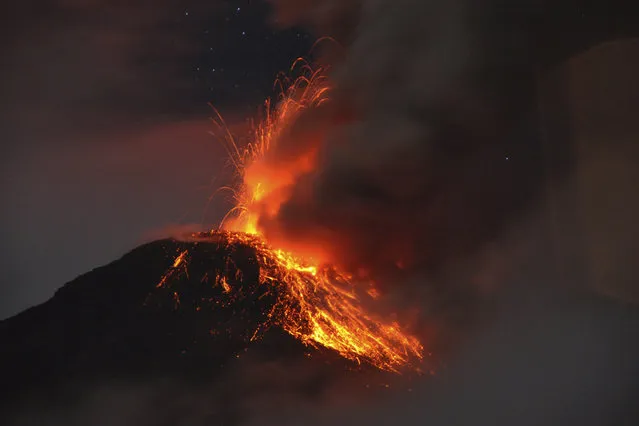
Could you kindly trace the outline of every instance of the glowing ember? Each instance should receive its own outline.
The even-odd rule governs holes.
[[[360,296],[349,275],[319,262],[322,257],[320,251],[312,258],[302,258],[292,252],[270,247],[259,227],[259,217],[264,212],[276,212],[283,200],[285,190],[298,176],[314,167],[314,151],[286,163],[284,167],[274,167],[264,159],[278,142],[278,138],[289,128],[304,109],[317,107],[328,100],[329,85],[323,69],[313,71],[307,66],[303,66],[307,74],[294,81],[275,109],[267,101],[265,120],[256,128],[254,141],[241,150],[227,130],[228,152],[241,183],[238,189],[231,189],[236,205],[227,215],[219,229],[208,234],[194,234],[193,237],[218,238],[230,245],[239,244],[255,249],[260,270],[259,285],[277,289],[277,300],[268,315],[268,323],[260,327],[262,331],[273,325],[279,326],[306,345],[327,347],[338,352],[345,358],[359,362],[367,362],[381,369],[395,371],[422,358],[423,347],[416,338],[404,333],[396,323],[386,323],[366,313],[360,305]],[[175,271],[188,263],[188,253],[184,250],[176,258],[172,268],[157,286],[164,286]],[[226,276],[218,276],[215,281],[226,295],[232,292]],[[369,288],[367,297],[378,298],[378,292]],[[220,127],[226,128],[218,114]],[[257,338],[260,330],[256,330],[253,339]]]

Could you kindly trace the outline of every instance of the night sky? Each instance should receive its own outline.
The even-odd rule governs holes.
[[[209,103],[221,111],[232,129],[241,126],[258,111],[265,98],[274,94],[273,83],[278,72],[287,70],[294,59],[308,53],[314,40],[301,28],[278,29],[270,17],[270,6],[264,1],[198,1],[180,2],[168,0],[117,2],[105,0],[31,0],[3,5],[0,19],[3,32],[0,43],[3,64],[0,82],[1,192],[3,209],[0,213],[0,268],[3,272],[0,300],[0,319],[48,299],[58,287],[82,273],[113,260],[165,228],[183,224],[214,224],[223,212],[215,200],[207,208],[207,200],[223,175],[224,154],[221,145],[210,135],[212,110]]]

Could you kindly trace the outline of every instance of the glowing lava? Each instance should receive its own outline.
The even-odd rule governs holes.
[[[259,218],[263,213],[275,214],[286,197],[286,188],[300,175],[312,169],[315,164],[315,152],[311,151],[273,166],[273,162],[266,160],[281,137],[305,109],[317,107],[328,101],[329,85],[324,69],[313,70],[304,65],[305,75],[296,79],[284,93],[276,108],[266,102],[266,118],[257,126],[253,141],[241,150],[228,131],[226,139],[230,160],[242,182],[238,188],[225,188],[232,191],[236,206],[227,214],[219,229],[207,234],[194,234],[193,237],[205,235],[226,241],[228,245],[239,244],[249,246],[255,250],[260,270],[259,285],[276,289],[277,301],[268,315],[268,322],[255,331],[253,339],[259,337],[259,332],[273,325],[279,326],[306,345],[321,346],[335,350],[347,359],[369,363],[381,369],[395,371],[422,359],[423,346],[416,338],[403,332],[396,323],[382,321],[362,310],[360,297],[378,298],[374,289],[360,294],[350,275],[335,268],[321,263],[322,254],[318,249],[317,256],[303,258],[292,252],[270,246],[259,228]],[[175,268],[187,267],[189,253],[181,252],[175,260],[172,271],[163,277],[158,286],[164,286]],[[226,294],[232,290],[225,276],[214,279],[214,285],[220,285]],[[219,114],[219,125],[224,126]]]

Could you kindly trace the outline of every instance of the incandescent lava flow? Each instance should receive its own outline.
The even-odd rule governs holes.
[[[222,188],[232,193],[235,207],[229,211],[218,229],[209,232],[192,234],[188,237],[195,240],[213,241],[230,247],[249,247],[254,250],[259,270],[258,285],[261,293],[274,299],[264,317],[264,322],[255,329],[249,339],[256,340],[269,327],[278,326],[308,346],[330,348],[351,361],[370,364],[380,369],[398,372],[405,368],[419,369],[418,364],[422,359],[423,347],[419,340],[403,331],[397,323],[382,320],[367,312],[362,305],[362,298],[374,299],[376,294],[373,288],[360,289],[351,274],[326,263],[321,249],[304,247],[303,256],[287,246],[271,246],[260,227],[260,216],[266,214],[274,214],[287,196],[286,191],[294,180],[314,167],[316,151],[310,150],[292,158],[272,160],[273,151],[282,136],[289,132],[305,109],[317,108],[328,102],[329,84],[325,69],[313,69],[299,60],[294,66],[302,62],[302,75],[292,82],[280,81],[288,87],[275,107],[267,100],[264,120],[256,126],[252,142],[241,149],[228,131],[219,113],[215,122],[226,133],[224,138],[232,166],[237,174],[239,186]],[[157,289],[169,289],[177,274],[188,273],[190,254],[186,249],[178,254],[171,269],[161,278]],[[205,281],[211,285],[220,287],[220,298],[228,297],[227,303],[231,303],[236,294],[230,283],[238,278],[229,276],[235,269],[231,267]],[[179,304],[179,294],[174,293],[175,300]]]

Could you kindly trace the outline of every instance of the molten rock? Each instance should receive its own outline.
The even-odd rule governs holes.
[[[81,276],[62,287],[46,302],[0,322],[0,366],[3,385],[0,395],[0,409],[34,392],[52,395],[51,390],[77,383],[122,379],[174,378],[187,381],[206,382],[222,374],[225,368],[249,351],[270,359],[305,359],[308,352],[304,345],[278,329],[268,329],[269,316],[278,297],[278,288],[261,286],[255,248],[210,237],[205,241],[190,241],[160,240],[139,247],[118,260]],[[349,363],[327,351],[314,351],[315,358],[350,368]],[[170,278],[158,287],[158,283],[168,269]],[[186,252],[183,262],[176,262],[175,257]]]

